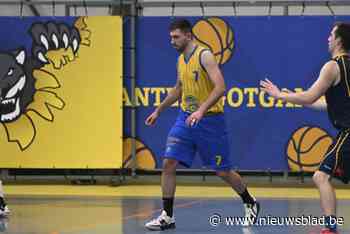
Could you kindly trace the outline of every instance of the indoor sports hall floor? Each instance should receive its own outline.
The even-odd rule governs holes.
[[[126,184],[119,186],[97,185],[92,186],[76,185],[5,185],[5,191],[7,195],[7,200],[12,213],[9,218],[0,218],[0,232],[15,234],[122,234],[160,233],[148,231],[144,228],[145,221],[159,214],[161,206],[159,185],[154,184],[150,185]],[[166,231],[161,233],[191,234],[220,233],[254,234],[261,233],[298,234],[296,233],[315,234],[320,232],[321,226],[303,225],[267,225],[255,226],[247,228],[240,225],[226,225],[224,219],[229,216],[240,217],[243,213],[242,204],[229,188],[222,186],[204,186],[204,182],[197,185],[182,185],[177,187],[177,198],[175,204],[176,229]],[[262,210],[260,217],[270,217],[270,222],[275,217],[298,217],[311,215],[315,217],[320,215],[320,210],[317,190],[312,187],[292,187],[284,186],[276,187],[258,186],[249,189],[261,202]],[[350,192],[346,187],[342,187],[336,191],[339,199],[338,206],[338,215],[344,218],[345,225],[339,227],[340,233],[350,233]],[[210,225],[209,218],[215,214],[221,215],[222,222],[215,226]]]

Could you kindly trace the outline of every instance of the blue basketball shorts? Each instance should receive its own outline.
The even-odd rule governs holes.
[[[233,168],[230,158],[228,139],[225,123],[224,114],[221,113],[204,116],[195,126],[188,126],[185,121],[190,114],[181,110],[175,122],[168,135],[164,158],[172,159],[176,160],[183,165],[187,167],[191,167],[193,160],[198,152],[204,166],[208,167],[217,171],[227,171]]]

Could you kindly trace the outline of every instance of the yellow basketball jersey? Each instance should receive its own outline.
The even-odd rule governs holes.
[[[179,78],[182,84],[182,88],[181,107],[183,111],[190,112],[195,112],[199,107],[208,97],[214,87],[213,83],[209,78],[207,73],[205,69],[202,65],[200,59],[201,55],[203,51],[207,50],[206,48],[196,45],[195,49],[188,59],[186,61],[184,54],[181,54],[178,59],[177,70]],[[223,112],[223,104],[221,98],[217,103],[212,106],[207,112],[214,113]]]

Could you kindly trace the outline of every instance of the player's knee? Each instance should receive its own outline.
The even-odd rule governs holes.
[[[163,164],[163,171],[166,173],[174,173],[176,171],[177,161],[172,159],[164,159]]]
[[[320,171],[316,171],[313,176],[313,180],[316,185],[319,185],[324,183],[328,181],[329,177],[329,175],[324,172]]]
[[[230,171],[216,171],[216,175],[222,178],[228,177],[230,173]]]

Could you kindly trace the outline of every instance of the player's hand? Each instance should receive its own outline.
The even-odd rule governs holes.
[[[260,81],[260,88],[261,90],[266,92],[271,96],[277,98],[281,98],[281,94],[282,94],[279,88],[269,80],[267,79]]]
[[[153,125],[156,121],[160,114],[158,110],[156,110],[146,118],[145,123],[145,124],[149,126]]]
[[[197,124],[203,117],[204,113],[202,113],[202,112],[198,110],[194,112],[189,116],[188,116],[186,120],[186,124],[192,127],[193,126]]]

